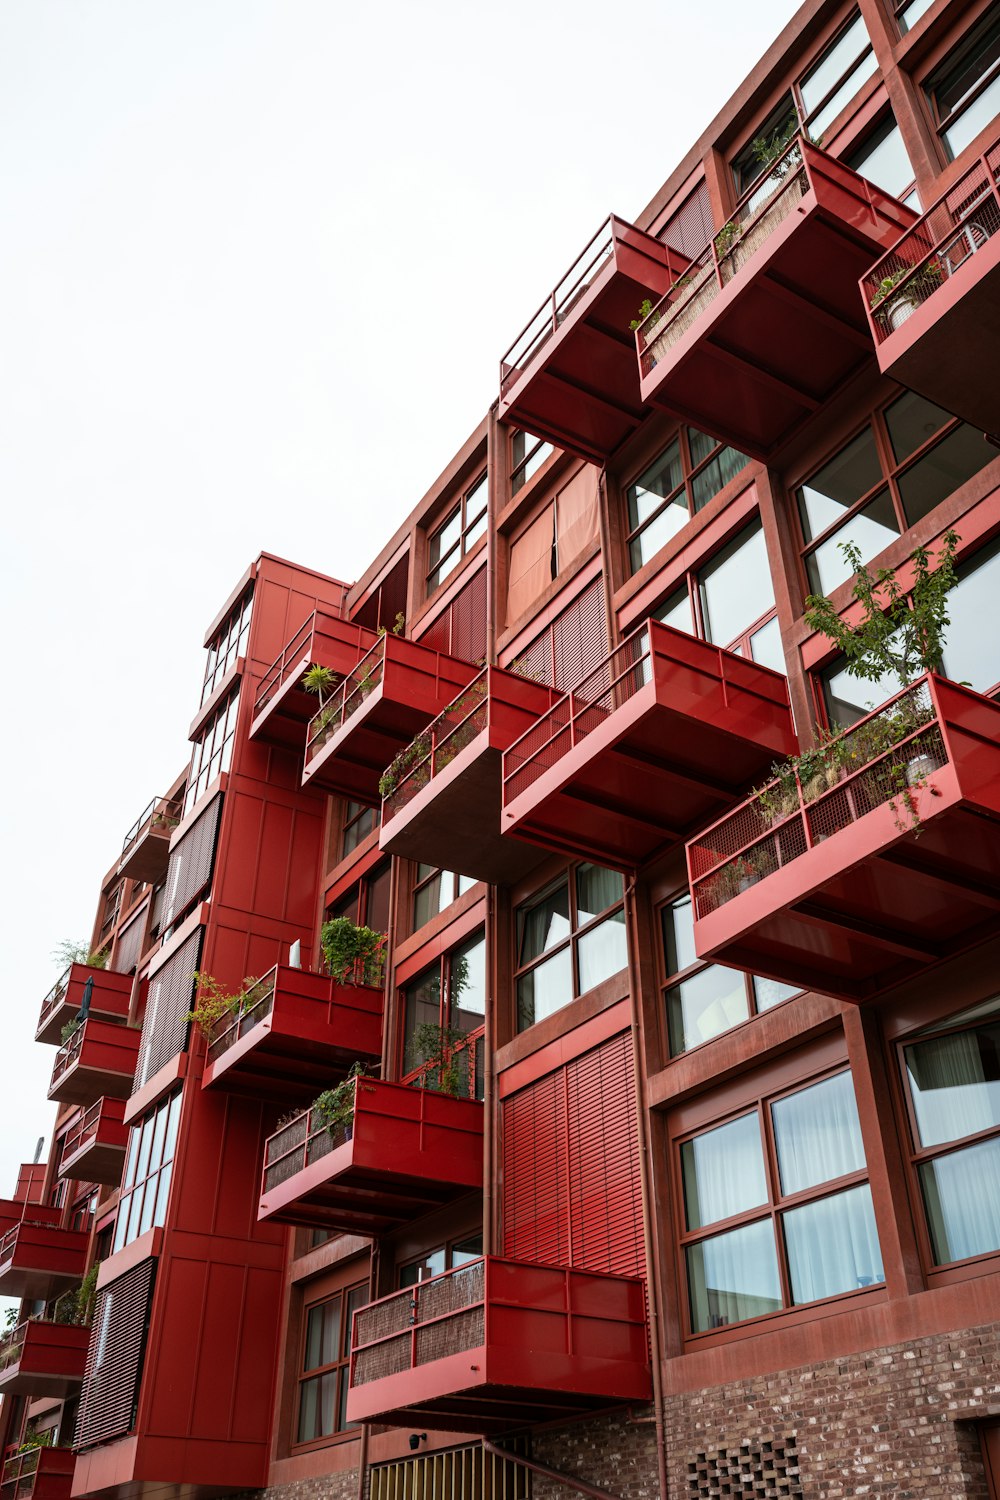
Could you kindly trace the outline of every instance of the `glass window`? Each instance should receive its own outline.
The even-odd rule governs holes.
[[[427,1065],[440,1057],[445,1068],[453,1071],[452,1083],[460,1094],[483,1097],[483,1067],[482,1046],[487,998],[485,934],[480,932],[443,955],[408,984],[404,992],[403,1045],[403,1072],[405,1081],[413,1081],[431,1089],[443,1086],[436,1067]]]
[[[194,744],[184,804],[184,814],[191,810],[214,780],[230,768],[239,702],[239,690],[238,685],[217,708]]]
[[[145,1115],[131,1128],[125,1172],[123,1176],[113,1247],[116,1252],[148,1230],[164,1223],[180,1113],[181,1093],[179,1089]]]
[[[883,1270],[873,1211],[852,1079],[847,1070],[770,1100],[728,1122],[699,1133],[679,1144],[679,1165],[685,1210],[683,1240],[692,1333],[701,1333],[780,1310],[853,1291],[883,1281]],[[769,1136],[774,1141],[774,1156],[766,1149]]]
[[[754,1013],[766,1010],[799,992],[795,988],[729,968],[700,962],[695,952],[691,898],[687,893],[661,910],[661,927],[667,976],[664,992],[671,1055],[676,1056],[715,1037],[746,1020]]]
[[[798,88],[806,127],[813,138],[818,139],[857,93],[864,82],[876,72],[877,66],[863,18],[858,14],[801,79]]]
[[[774,595],[762,526],[757,522],[745,529],[700,572],[700,589],[705,638],[720,645],[726,645],[739,640],[753,624],[774,608]]]
[[[554,450],[551,444],[523,431],[514,431],[511,437],[511,475],[510,488],[512,497],[530,480]]]
[[[296,1442],[300,1444],[313,1443],[345,1431],[356,1424],[347,1423],[346,1413],[353,1313],[368,1301],[368,1285],[363,1283],[339,1292],[306,1309],[301,1365],[298,1386],[298,1417]]]
[[[237,659],[246,655],[254,590],[251,586],[220,627],[208,649],[205,677],[200,700],[202,704],[210,697]]]
[[[1000,114],[1000,20],[995,19],[982,25],[928,79],[925,87],[934,109],[940,133],[950,160],[955,158]]]
[[[397,1280],[401,1289],[421,1282],[450,1270],[456,1269],[482,1257],[483,1243],[481,1235],[474,1235],[427,1251],[417,1259],[399,1267]]]
[[[746,456],[691,427],[685,427],[654,462],[626,491],[628,518],[630,568],[635,572],[669,542],[694,514],[702,508],[746,467],[749,461]]]
[[[846,158],[846,164],[863,177],[909,206],[919,209],[919,202],[914,187],[914,173],[896,119],[890,114],[865,141],[862,146]]]
[[[897,0],[896,9],[897,20],[901,34],[905,34],[934,4],[934,0]]]
[[[791,96],[786,96],[761,126],[752,140],[745,146],[733,160],[732,167],[737,195],[741,198],[761,174],[784,142],[790,142],[798,127],[798,116],[795,103]],[[771,191],[770,187],[766,187],[765,194]]]
[[[354,924],[367,926],[377,932],[387,933],[389,924],[391,881],[391,862],[386,860],[356,882],[335,902],[330,905],[325,914],[327,919],[346,918]]]
[[[417,931],[443,911],[477,883],[472,878],[436,868],[430,865],[420,863],[417,867],[413,898],[413,930]]]
[[[347,800],[344,805],[344,816],[342,846],[342,857],[352,852],[380,825],[380,808],[373,808],[354,800]]]
[[[903,1071],[911,1099],[916,1169],[922,1195],[934,1263],[942,1265],[1000,1251],[1000,1024],[994,1016],[985,1024],[948,1031],[944,1025],[934,1033],[902,1047]]]
[[[628,966],[622,874],[592,864],[581,864],[536,899],[516,911],[518,1030],[525,1030]]]
[[[427,592],[431,593],[454,569],[477,540],[485,533],[487,524],[488,477],[485,471],[464,494],[459,502],[440,525],[428,536],[428,553]]]

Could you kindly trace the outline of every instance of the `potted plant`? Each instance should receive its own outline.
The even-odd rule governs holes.
[[[890,331],[895,332],[941,283],[941,270],[938,261],[929,261],[926,265],[916,270],[911,266],[903,266],[881,280],[870,299],[870,307],[879,309],[877,316]],[[891,295],[896,287],[902,288],[896,295]]]
[[[329,1134],[331,1146],[340,1144],[352,1136],[357,1086],[360,1080],[374,1076],[368,1067],[355,1061],[344,1080],[317,1096],[310,1107],[313,1119]]]
[[[385,957],[386,935],[366,926],[357,926],[345,917],[328,919],[321,928],[320,941],[328,973],[340,984],[357,984],[377,988],[382,986]]]
[[[213,1040],[219,1023],[231,1016],[238,1015],[246,1003],[251,990],[258,982],[258,978],[244,977],[243,987],[235,993],[227,993],[219,981],[209,973],[197,971],[192,975],[198,987],[198,991],[194,1007],[186,1014],[185,1020],[196,1024],[203,1037],[209,1042]]]

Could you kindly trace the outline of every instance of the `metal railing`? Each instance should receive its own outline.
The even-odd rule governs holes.
[[[52,1085],[60,1078],[73,1066],[79,1062],[87,1021],[80,1021],[76,1025],[74,1030],[62,1044],[56,1054],[51,1077]]]
[[[60,1167],[97,1135],[100,1126],[105,1101],[102,1097],[88,1107],[84,1114],[64,1138],[60,1155]]]
[[[63,973],[43,999],[36,1029],[39,1030],[43,1027],[62,1001],[66,994],[69,986],[72,965]]]
[[[352,1103],[343,1120],[332,1130],[313,1105],[282,1126],[266,1140],[264,1162],[264,1191],[269,1192],[353,1137],[354,1109],[358,1080],[355,1078]]]
[[[214,1062],[273,1010],[277,976],[277,970],[273,969],[256,982],[241,995],[237,1009],[230,1015],[224,1016],[215,1024],[207,1051],[207,1062]]]
[[[485,1342],[485,1316],[487,1289],[486,1260],[482,1258],[425,1280],[357,1310],[353,1322],[350,1384],[352,1389],[460,1352],[481,1347]]]
[[[401,752],[387,769],[386,777],[397,778],[393,787],[384,797],[383,822],[399,811],[487,727],[489,707],[488,694],[489,668],[485,669]]]
[[[0,1374],[9,1370],[19,1363],[27,1334],[29,1320],[25,1319],[0,1339]]]
[[[879,345],[913,313],[914,309],[925,302],[1000,231],[1000,141],[995,143],[905,232],[888,253],[882,256],[865,276],[861,283],[873,336]]]
[[[125,836],[119,863],[123,863],[133,848],[146,833],[155,828],[169,833],[180,822],[182,810],[182,802],[180,798],[171,799],[160,797],[154,797],[147,806]]]
[[[5,1461],[0,1472],[0,1500],[27,1500],[34,1494],[36,1477],[45,1477],[44,1470],[69,1478],[73,1471],[74,1457],[72,1449],[44,1444],[15,1454]],[[51,1456],[42,1462],[45,1455]]]
[[[307,764],[327,742],[347,721],[382,680],[385,663],[386,642],[390,638],[387,634],[381,636],[361,658],[339,686],[309,721],[305,757]]]
[[[299,629],[284,646],[278,656],[262,676],[253,710],[254,719],[260,714],[284,683],[294,666],[302,660],[313,634],[319,611],[314,610]]]
[[[800,857],[816,845],[888,802],[894,807],[898,827],[905,832],[916,825],[913,791],[948,760],[938,709],[932,694],[932,679],[923,677],[833,740],[810,763],[806,780],[795,767],[766,785],[688,845],[688,860],[696,917],[704,917]]]

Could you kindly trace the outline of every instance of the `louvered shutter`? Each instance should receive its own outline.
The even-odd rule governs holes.
[[[185,1019],[192,1006],[195,972],[198,967],[203,929],[199,928],[189,936],[175,954],[149,979],[147,1005],[143,1025],[133,1091],[138,1091],[169,1061],[184,1049],[187,1041],[189,1023]]]
[[[125,1435],[133,1426],[145,1347],[155,1263],[150,1259],[133,1268],[97,1294],[92,1330],[80,1400],[75,1447],[84,1448]]]
[[[211,879],[222,800],[220,793],[212,801],[194,824],[170,852],[160,924],[162,929],[171,926],[177,918],[205,888]]]
[[[128,973],[134,970],[139,959],[148,905],[144,905],[140,911],[120,933],[115,952],[113,966],[115,972]]]
[[[700,255],[712,238],[714,229],[708,187],[703,181],[660,231],[659,238],[691,260]]]
[[[420,643],[472,663],[485,660],[487,647],[486,626],[487,574],[484,566],[472,576],[438,618],[420,638]]]
[[[515,1258],[620,1274],[645,1275],[637,1124],[629,1036],[625,1032],[503,1101],[503,1198],[505,1254]]]
[[[512,665],[523,674],[564,692],[576,687],[609,653],[602,580],[596,577],[580,593],[540,636],[520,651]]]

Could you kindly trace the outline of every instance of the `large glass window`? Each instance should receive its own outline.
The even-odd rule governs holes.
[[[797,1091],[760,1102],[757,1107],[679,1143],[684,1210],[683,1254],[687,1280],[691,1332],[695,1334],[868,1287],[884,1279],[852,1078],[843,1070]]]
[[[938,130],[950,159],[956,158],[1000,113],[1000,19],[994,18],[985,21],[928,79],[925,86],[937,120]]]
[[[902,35],[915,26],[917,22],[934,4],[934,0],[896,0],[895,7],[897,22]]]
[[[785,664],[763,531],[759,520],[745,528],[699,571],[688,575],[684,585],[673,593],[653,612],[653,617],[678,629],[690,631],[784,674]]]
[[[511,471],[510,488],[512,497],[530,480],[554,450],[551,444],[524,431],[516,430],[511,434]]]
[[[228,770],[231,762],[239,702],[239,689],[237,685],[216,710],[200,734],[194,745],[184,804],[185,815],[195,805],[214,780]]]
[[[205,703],[239,657],[245,657],[249,632],[253,597],[252,586],[230,613],[217,632],[208,648],[205,677],[200,702]]]
[[[414,1285],[450,1270],[454,1270],[481,1258],[483,1254],[482,1234],[478,1234],[437,1246],[425,1252],[415,1259],[399,1267],[397,1279],[400,1289]]]
[[[352,852],[379,826],[381,809],[371,807],[354,800],[346,800],[344,804],[342,843],[342,858]]]
[[[487,1001],[486,946],[484,933],[480,932],[443,955],[408,984],[404,992],[403,1057],[404,1081],[412,1080],[433,1088],[444,1086],[439,1074],[440,1065],[453,1074],[451,1081],[460,1093],[483,1098],[483,1066],[482,1045]]]
[[[811,592],[829,594],[851,575],[840,547],[849,540],[857,544],[866,560],[876,555],[997,456],[995,451],[976,430],[909,390],[882,411],[875,413],[871,422],[809,478],[797,491],[798,510],[805,540],[804,558]]]
[[[661,921],[666,979],[664,990],[671,1056],[675,1056],[715,1037],[748,1019],[751,1014],[762,1012],[799,992],[794,987],[737,970],[705,963],[697,958],[694,943],[691,895],[685,894],[662,909]]]
[[[804,127],[814,139],[819,139],[856,94],[864,82],[876,72],[877,64],[863,18],[858,13],[799,81],[798,91]]]
[[[483,473],[464,494],[442,523],[429,534],[428,542],[427,593],[431,593],[454,569],[473,545],[486,532],[488,491],[487,474]]]
[[[846,164],[863,177],[918,211],[920,206],[914,183],[914,173],[896,119],[891,113],[846,160]]]
[[[378,865],[354,884],[326,912],[326,918],[346,918],[356,925],[365,925],[378,932],[387,933],[389,924],[391,879],[391,863],[387,860]]]
[[[693,427],[682,429],[666,449],[626,491],[629,534],[628,540],[630,567],[634,573],[661,549],[687,522],[698,511],[744,469],[749,460],[736,450],[722,445]]]
[[[298,1387],[297,1444],[311,1443],[347,1431],[351,1426],[346,1417],[353,1312],[368,1302],[368,1285],[362,1283],[332,1295],[306,1309],[305,1315]]]
[[[473,878],[437,868],[420,862],[417,866],[413,897],[413,930],[417,931],[438,915],[477,883]]]
[[[977,1017],[960,1017],[937,1027],[902,1048],[903,1072],[909,1095],[915,1166],[922,1196],[933,1259],[938,1266],[1000,1251],[1000,1004],[993,1002],[993,1014],[983,1022],[981,1007]]]
[[[547,889],[541,896],[520,907],[516,912],[518,1029],[523,1031],[628,966],[624,905],[624,890],[622,874],[591,864],[582,864]]]
[[[113,1247],[115,1253],[152,1228],[161,1226],[165,1221],[180,1112],[181,1094],[178,1090],[145,1115],[130,1131],[126,1163],[123,1175]]]

